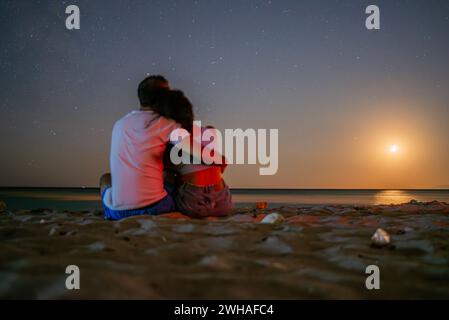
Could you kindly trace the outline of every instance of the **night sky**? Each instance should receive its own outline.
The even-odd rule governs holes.
[[[231,187],[284,188],[449,188],[449,1],[222,1],[56,1],[0,0],[0,186],[96,186],[99,175],[109,170],[109,151],[111,130],[115,121],[138,106],[136,87],[146,74],[160,73],[168,78],[172,86],[183,90],[194,104],[197,118],[218,128],[279,128],[279,170],[276,176],[259,176],[258,166],[230,166],[225,177]],[[365,7],[376,3],[381,9],[381,30],[370,31],[365,28]],[[81,30],[68,31],[65,26],[65,7],[71,4],[79,5],[81,13]],[[398,145],[399,152],[393,155],[384,150],[392,144]]]

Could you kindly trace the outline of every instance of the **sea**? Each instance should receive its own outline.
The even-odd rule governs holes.
[[[438,190],[434,189],[416,190],[370,190],[364,189],[360,190],[336,189],[231,189],[234,205],[238,207],[253,207],[256,202],[267,202],[270,208],[288,205],[301,206],[326,205],[365,205],[398,204],[404,203],[414,200],[425,202],[438,201],[449,203],[449,189]],[[47,209],[76,211],[81,210],[101,210],[101,203],[98,189],[94,188],[0,188],[0,200],[6,203],[8,210],[20,210]]]

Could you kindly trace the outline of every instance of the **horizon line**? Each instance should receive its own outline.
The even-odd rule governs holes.
[[[245,188],[239,187],[234,188],[230,187],[230,190],[237,190],[235,191],[244,190],[259,190],[282,191],[296,191],[301,190],[324,191],[332,191],[336,190],[351,191],[383,191],[387,190],[408,191],[422,191],[426,190],[439,191],[449,191],[449,187],[420,188],[271,188],[249,187]],[[100,187],[86,187],[80,186],[66,187],[44,186],[0,186],[0,189],[71,189],[94,190],[98,190]]]

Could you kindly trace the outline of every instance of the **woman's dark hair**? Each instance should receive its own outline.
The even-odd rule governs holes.
[[[183,92],[179,90],[162,90],[157,93],[155,101],[151,108],[154,112],[162,116],[175,121],[181,125],[181,127],[188,131],[190,133],[192,133],[193,121],[194,120],[193,107],[189,99],[185,96]]]

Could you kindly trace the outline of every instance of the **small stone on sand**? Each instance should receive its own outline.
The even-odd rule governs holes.
[[[100,241],[97,241],[87,246],[88,250],[95,252],[101,251],[105,249],[105,247],[106,247],[104,243]]]
[[[50,231],[49,232],[49,236],[50,236],[54,235],[56,231],[56,227],[52,227]]]
[[[173,227],[173,231],[180,233],[192,233],[194,231],[195,227],[193,224],[183,224],[181,225],[180,225]]]
[[[273,254],[290,254],[294,252],[294,251],[292,247],[275,236],[269,236],[269,237],[263,240],[259,247],[262,251]]]
[[[201,259],[198,264],[201,266],[214,268],[218,269],[227,270],[232,268],[230,264],[224,259],[218,256],[214,255],[209,255],[211,256],[206,256]]]

